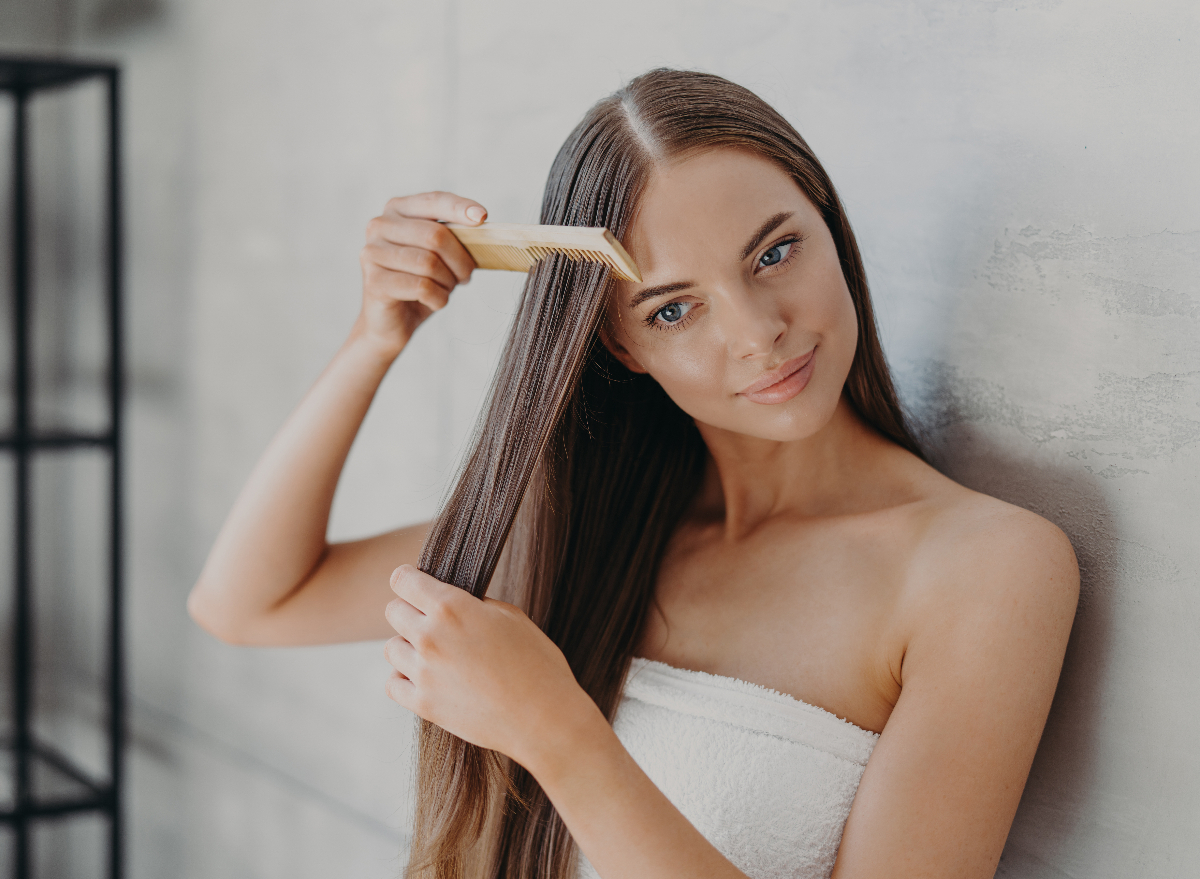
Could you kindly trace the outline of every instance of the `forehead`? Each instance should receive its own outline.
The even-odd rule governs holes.
[[[680,248],[693,253],[731,250],[736,256],[748,236],[768,217],[786,210],[806,214],[816,211],[795,182],[779,165],[749,150],[721,148],[690,155],[656,165],[645,188],[625,244],[644,275],[670,260],[668,254],[682,255]]]

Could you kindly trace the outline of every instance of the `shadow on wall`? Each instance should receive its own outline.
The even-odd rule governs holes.
[[[117,32],[158,21],[165,15],[165,9],[162,0],[99,0],[85,18],[90,30],[97,34],[109,36]]]
[[[1083,805],[1090,796],[1095,776],[1102,690],[1109,659],[1113,593],[1116,588],[1118,544],[1113,516],[1098,478],[1079,468],[1040,460],[1038,454],[1017,455],[1014,450],[1029,446],[1029,438],[1013,428],[982,427],[980,421],[995,421],[995,410],[990,418],[980,418],[980,389],[960,378],[954,367],[934,361],[917,380],[921,390],[912,409],[931,462],[944,474],[968,487],[1032,511],[1055,523],[1068,535],[1076,551],[1081,573],[1080,601],[1052,708],[1009,839],[996,876],[1017,879],[1062,874],[1036,853],[1054,854],[1067,850]],[[1013,441],[1006,444],[1006,430],[1013,430]]]

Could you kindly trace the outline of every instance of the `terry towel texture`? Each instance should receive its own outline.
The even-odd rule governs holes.
[[[643,659],[634,659],[613,725],[616,734],[649,777],[711,843],[752,879],[828,879],[854,795],[878,735],[792,697],[741,680],[682,669]],[[577,879],[600,879],[582,853]]]

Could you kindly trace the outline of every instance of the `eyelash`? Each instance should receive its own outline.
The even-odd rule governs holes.
[[[644,322],[648,327],[660,331],[672,331],[680,329],[688,323],[695,309],[691,309],[679,320],[670,324],[660,322],[658,318],[662,311],[671,306],[681,304],[677,302],[670,302],[660,307],[644,318]],[[803,243],[805,236],[799,235],[791,235],[768,248],[758,255],[759,260],[764,255],[772,250],[790,245],[798,245]],[[798,254],[798,248],[794,246],[789,248],[786,257],[779,262],[762,268],[776,270],[791,263]]]
[[[791,235],[774,244],[758,255],[760,260],[764,255],[772,250],[789,245],[800,245],[805,240],[805,236],[799,235]],[[790,263],[798,254],[799,248],[795,246],[789,248],[788,252],[785,258],[778,263],[761,268],[777,269]]]

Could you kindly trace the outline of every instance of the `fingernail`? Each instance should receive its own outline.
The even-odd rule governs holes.
[[[472,206],[467,209],[466,214],[469,219],[474,222],[479,222],[483,220],[486,215],[486,211],[482,207],[476,206]]]

